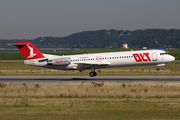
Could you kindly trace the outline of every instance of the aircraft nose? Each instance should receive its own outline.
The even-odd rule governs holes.
[[[171,56],[169,58],[170,61],[174,61],[175,59],[175,57]]]

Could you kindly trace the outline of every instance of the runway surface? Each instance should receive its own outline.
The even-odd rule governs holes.
[[[100,76],[92,77],[92,78],[88,76],[0,76],[0,83],[13,83],[17,84],[24,83],[51,83],[68,82],[102,82],[100,81],[109,82],[118,82],[122,83],[131,82],[180,82],[180,76]]]

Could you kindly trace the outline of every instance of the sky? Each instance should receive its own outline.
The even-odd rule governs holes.
[[[38,37],[50,36],[57,37],[64,37],[76,33],[84,31],[100,30],[105,29],[127,30],[146,29],[180,29],[180,0],[0,0],[0,39],[34,39]]]

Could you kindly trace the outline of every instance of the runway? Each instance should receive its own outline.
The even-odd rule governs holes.
[[[92,78],[88,76],[0,76],[0,83],[12,83],[16,84],[27,83],[51,83],[68,82],[102,82],[100,81],[109,82],[118,82],[122,83],[133,82],[180,82],[180,76],[100,76],[92,77]]]

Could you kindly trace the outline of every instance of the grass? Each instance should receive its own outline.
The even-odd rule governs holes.
[[[2,105],[0,107],[1,120],[14,119],[19,119],[24,120],[29,119],[29,120],[33,119],[44,120],[53,120],[57,119],[66,120],[78,120],[82,119],[91,120],[132,120],[156,119],[161,120],[179,120],[180,118],[179,111],[180,113],[179,107],[180,109],[179,101],[180,99],[124,99],[117,99],[113,98],[111,99],[89,98],[65,98],[61,99],[57,98],[28,98],[28,105],[22,103],[23,99],[16,99],[17,104],[13,105],[9,105],[5,103]],[[7,98],[3,101],[11,102],[13,101]]]
[[[106,120],[113,119],[120,120],[122,119],[129,120],[136,119],[134,120],[155,119],[169,120],[171,119],[176,120],[180,119],[180,92],[180,83],[164,83],[166,82],[158,83],[104,83],[102,86],[102,83],[80,83],[65,83],[43,84],[0,84],[0,110],[1,120],[10,119],[35,119],[44,120],[58,119],[69,120],[71,119],[76,120],[83,119],[92,120],[101,119]],[[94,85],[96,84],[101,84],[101,86]]]
[[[81,82],[83,83],[62,83],[54,84],[56,83],[50,84],[25,84],[27,83],[20,84],[6,84],[0,83],[0,97],[3,98],[15,98],[13,97],[22,98],[92,98],[96,97],[101,98],[155,98],[153,97],[162,98],[173,98],[175,97],[180,98],[180,83],[128,83],[106,83],[102,82],[98,83],[85,83]]]
[[[96,71],[98,75],[121,75],[125,76],[132,75],[160,75],[167,75],[169,76],[174,75],[179,76],[180,74],[180,62],[178,61],[174,61],[176,62],[169,63],[162,67],[159,68],[161,69],[160,71],[156,71],[157,66],[156,65],[148,66],[140,66],[126,67],[108,68],[101,69],[97,70]],[[0,62],[0,73],[1,77],[3,74],[4,76],[9,75],[74,75],[78,76],[81,75],[86,76],[89,74],[90,70],[82,71],[84,72],[74,71],[66,71],[50,69],[39,67],[30,66],[26,65],[22,62]]]
[[[0,60],[25,60],[24,56],[20,53],[0,53]]]
[[[98,48],[100,49],[91,48],[87,49],[89,48],[82,48],[84,49],[79,49],[71,52],[61,53],[61,55],[71,55],[80,54],[95,53],[110,52],[126,51],[130,51],[131,49],[108,49]],[[0,60],[23,60],[25,59],[21,53],[0,53]],[[180,49],[168,49],[165,51],[168,51],[168,54],[175,56],[177,60],[180,60]],[[60,55],[60,53],[45,53],[47,54]],[[132,49],[134,50],[142,50],[140,49]]]

